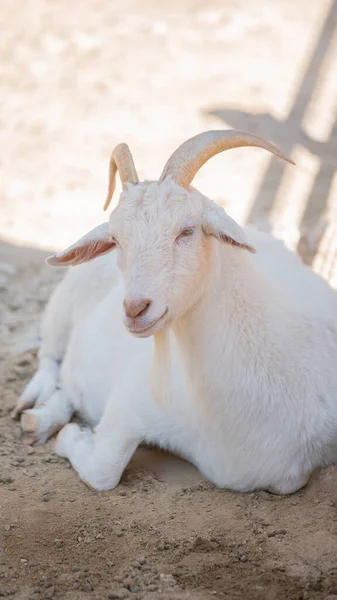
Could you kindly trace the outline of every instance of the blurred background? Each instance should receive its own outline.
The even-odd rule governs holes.
[[[106,191],[109,154],[116,143],[128,142],[141,178],[157,178],[170,153],[185,139],[206,129],[237,128],[261,135],[276,144],[297,162],[295,168],[258,149],[240,149],[216,157],[201,170],[194,183],[201,191],[226,207],[230,214],[242,223],[251,222],[272,230],[294,248],[299,247],[305,259],[334,284],[335,227],[333,220],[337,201],[336,159],[337,141],[336,115],[337,101],[337,0],[170,0],[30,0],[2,0],[0,16],[0,120],[0,202],[0,238],[10,244],[43,249],[60,249],[106,218],[102,210]],[[303,230],[307,238],[299,244]]]

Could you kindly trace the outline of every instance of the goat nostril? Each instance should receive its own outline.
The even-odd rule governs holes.
[[[151,304],[151,300],[147,299],[137,301],[124,301],[125,314],[129,318],[133,318],[133,319],[145,316]]]

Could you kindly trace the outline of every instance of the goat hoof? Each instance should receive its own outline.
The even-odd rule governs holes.
[[[21,416],[21,421],[20,421],[22,432],[22,436],[23,442],[30,445],[37,444],[41,444],[45,443],[52,433],[43,421],[43,415],[33,414],[37,412],[35,408],[24,412]]]
[[[27,445],[35,445],[39,440],[39,438],[35,436],[31,435],[23,435],[21,439],[24,444]]]
[[[19,400],[16,406],[13,410],[11,414],[12,419],[17,420],[18,420],[25,409],[28,408],[25,402],[23,402],[20,400]]]
[[[28,413],[24,413],[21,418],[21,427],[24,433],[32,434],[33,433],[38,430],[38,420],[35,415],[30,414]]]
[[[11,418],[14,420],[18,420],[20,416],[21,413],[20,406],[16,406],[12,411],[11,414]]]

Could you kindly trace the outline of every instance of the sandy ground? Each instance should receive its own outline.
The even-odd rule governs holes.
[[[337,600],[337,467],[316,473],[305,490],[284,499],[261,493],[243,495],[215,490],[189,464],[154,450],[140,449],[136,454],[117,490],[97,494],[84,486],[66,463],[52,454],[52,444],[31,449],[21,443],[19,427],[10,420],[10,411],[35,368],[39,318],[49,295],[61,275],[43,266],[46,253],[70,243],[102,220],[109,152],[118,141],[129,142],[141,178],[157,178],[170,152],[186,138],[208,128],[233,127],[255,132],[273,141],[296,160],[297,168],[282,164],[260,150],[242,149],[216,158],[203,168],[194,183],[206,194],[228,207],[229,213],[241,222],[250,221],[273,230],[336,287],[336,226],[337,74],[336,0],[288,0],[207,0],[86,0],[30,0],[2,0],[0,15],[0,203],[0,385],[0,595],[22,600],[106,598],[208,600],[214,597],[275,600]],[[321,216],[327,220],[314,244],[299,242],[302,231],[314,232]]]

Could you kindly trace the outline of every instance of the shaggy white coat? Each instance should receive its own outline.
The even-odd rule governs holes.
[[[114,489],[139,443],[150,442],[187,458],[216,486],[242,491],[263,489],[282,494],[291,493],[305,485],[313,469],[337,460],[337,297],[330,287],[273,237],[257,231],[240,228],[224,211],[192,188],[185,190],[167,179],[161,184],[150,182],[127,186],[109,220],[69,249],[49,259],[54,266],[87,263],[70,270],[51,299],[44,316],[39,368],[20,400],[16,413],[22,412],[22,429],[35,441],[42,442],[59,430],[55,446],[56,453],[68,458],[82,480],[98,490]],[[135,306],[144,299],[152,301],[145,314],[133,319],[125,315],[123,306]],[[76,411],[89,426],[83,428],[69,421]],[[158,349],[151,378],[149,373],[155,338]]]

